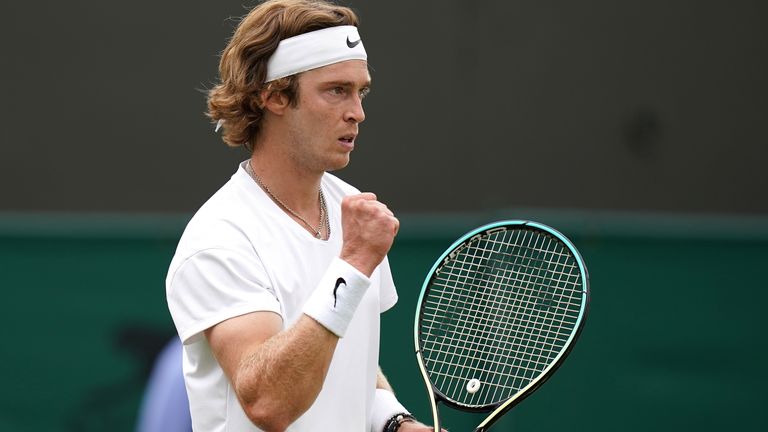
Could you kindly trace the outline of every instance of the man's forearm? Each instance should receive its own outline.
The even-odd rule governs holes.
[[[232,379],[234,388],[247,415],[259,427],[266,430],[283,430],[311,407],[321,390],[339,338],[307,315],[303,315],[294,326],[270,338],[244,357]]]

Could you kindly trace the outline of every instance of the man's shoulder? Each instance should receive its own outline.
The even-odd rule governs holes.
[[[234,179],[226,183],[216,192],[197,210],[188,223],[181,237],[179,245],[193,251],[203,249],[235,245],[243,241],[242,230],[253,210],[246,207],[247,200],[243,198],[244,191],[240,190]]]

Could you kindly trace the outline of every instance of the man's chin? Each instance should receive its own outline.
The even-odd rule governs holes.
[[[347,157],[343,159],[336,160],[329,164],[329,168],[325,171],[331,172],[340,170],[348,166],[350,162],[350,158],[347,154]]]

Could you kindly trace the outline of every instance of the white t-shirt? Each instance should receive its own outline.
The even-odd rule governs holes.
[[[166,286],[169,308],[184,347],[183,365],[194,430],[207,432],[230,431],[260,431],[246,417],[225,374],[213,356],[203,331],[224,320],[255,311],[270,311],[281,314],[285,329],[294,324],[301,315],[302,307],[333,259],[339,255],[342,243],[341,201],[344,196],[360,192],[333,175],[325,174],[322,179],[322,187],[327,202],[331,233],[327,241],[316,239],[273,202],[245,171],[243,163],[229,181],[202,206],[189,223],[181,238],[168,272]],[[292,432],[328,430],[354,432],[368,431],[377,378],[379,345],[379,314],[395,305],[397,296],[387,259],[371,275],[371,284],[357,310],[344,338],[339,341],[322,390],[312,407],[287,429]]]

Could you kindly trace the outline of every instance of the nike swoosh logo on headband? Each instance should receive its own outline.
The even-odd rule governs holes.
[[[346,41],[348,47],[351,48],[353,48],[358,45],[361,41],[361,39],[359,39],[353,42],[352,40],[351,42],[348,35]]]

